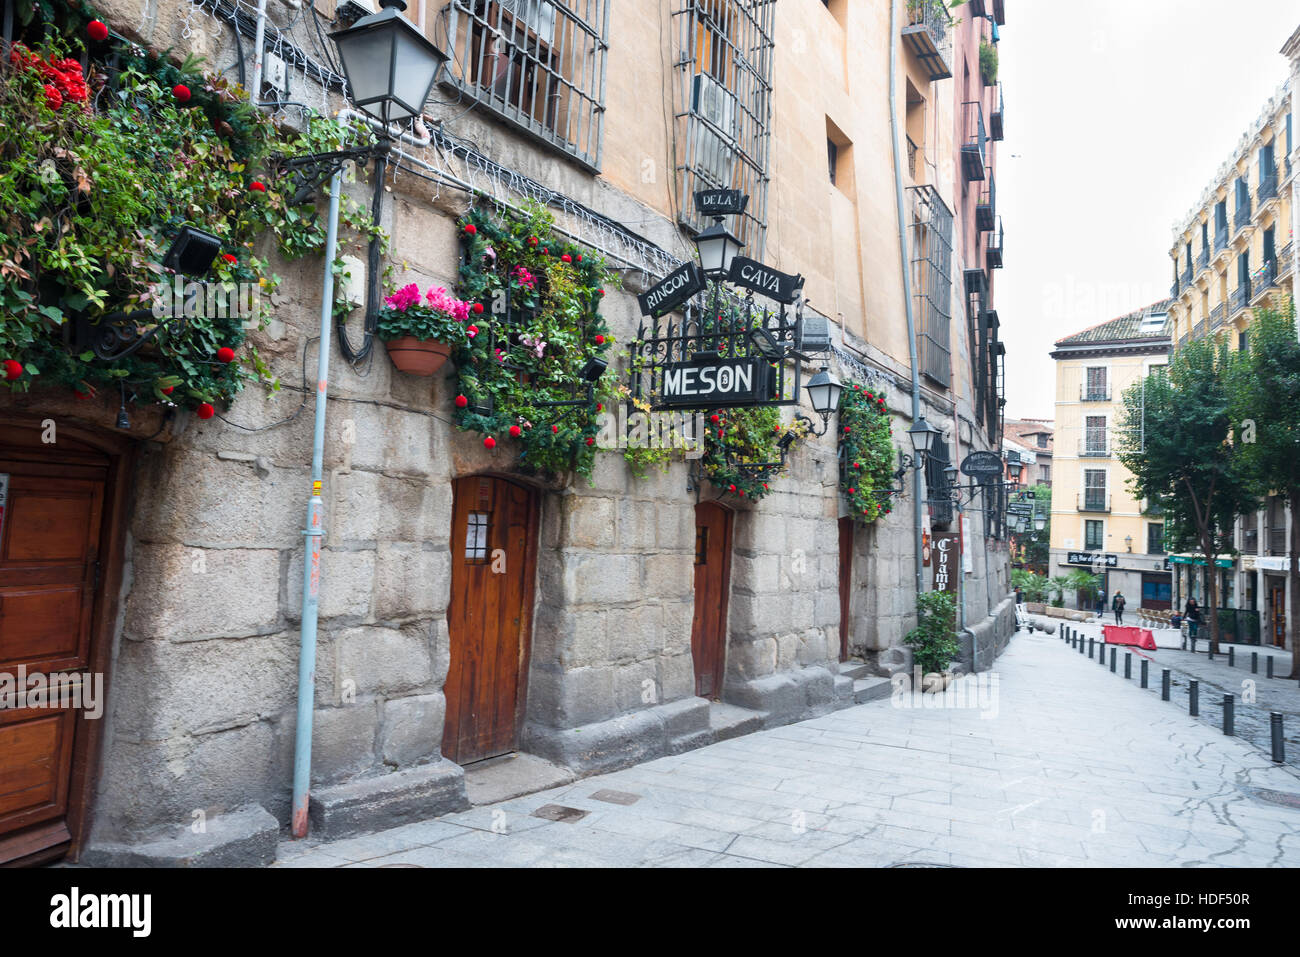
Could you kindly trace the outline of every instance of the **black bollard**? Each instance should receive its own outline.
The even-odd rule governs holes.
[[[1270,721],[1272,752],[1272,760],[1276,763],[1283,763],[1285,759],[1285,753],[1283,735],[1283,718],[1281,712],[1270,712]]]
[[[1270,679],[1274,678],[1274,657],[1270,654],[1267,659],[1266,677]]]
[[[1148,659],[1142,658],[1140,665],[1140,686],[1143,690],[1148,688]]]
[[[1208,642],[1207,650],[1208,660],[1213,661],[1214,659],[1214,645],[1213,641]]]
[[[1090,659],[1092,659],[1094,655],[1094,639],[1091,635],[1088,640],[1088,654]]]
[[[1251,652],[1251,674],[1258,674],[1258,652]]]
[[[1189,680],[1189,712],[1190,716],[1199,716],[1199,681],[1195,679]]]
[[[1235,647],[1230,647],[1228,651],[1228,663],[1229,667],[1235,667]]]
[[[1113,645],[1110,649],[1110,669],[1111,673],[1116,673],[1117,659],[1117,650]]]
[[[1162,692],[1161,697],[1163,701],[1170,701],[1171,674],[1169,669],[1162,669]]]
[[[1234,696],[1230,693],[1224,694],[1223,707],[1223,734],[1231,736],[1235,735],[1234,724]]]
[[[1196,650],[1196,638],[1193,636],[1190,640],[1190,647],[1191,653],[1195,654]]]
[[[1124,676],[1126,680],[1131,680],[1132,674],[1132,656],[1130,652],[1126,652],[1125,661]]]

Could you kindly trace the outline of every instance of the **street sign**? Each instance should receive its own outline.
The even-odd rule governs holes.
[[[1097,553],[1087,552],[1069,552],[1067,556],[1067,564],[1076,565],[1091,566],[1099,562],[1109,569],[1118,567],[1118,555],[1110,554],[1101,555]]]
[[[804,284],[804,277],[780,272],[754,260],[737,255],[733,260],[728,278],[732,283],[752,290],[783,304],[794,304]]]
[[[664,368],[663,387],[658,403],[663,407],[708,409],[750,406],[769,400],[772,396],[773,381],[769,364],[760,358],[721,358],[715,353],[699,353],[687,362],[666,364]]]
[[[958,590],[960,576],[957,568],[960,545],[957,533],[949,532],[935,532],[932,553],[934,568],[934,591],[954,592]]]
[[[699,292],[706,288],[706,279],[702,269],[698,263],[691,261],[675,270],[648,291],[638,296],[638,301],[643,315],[659,317],[671,312]]]
[[[1031,505],[1019,503],[1010,503],[1007,507],[1007,512],[1012,515],[1022,515],[1028,517],[1033,515],[1033,508]]]
[[[961,473],[975,478],[980,481],[990,481],[994,478],[999,477],[1004,473],[1004,463],[1001,457],[995,453],[988,451],[974,451],[965,458],[960,467]]]
[[[749,198],[743,191],[728,189],[710,189],[695,191],[694,196],[696,208],[701,215],[708,216],[718,216],[739,214],[745,211]]]

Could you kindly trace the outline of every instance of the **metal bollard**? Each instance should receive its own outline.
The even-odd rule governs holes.
[[[1148,659],[1142,658],[1140,665],[1140,686],[1143,690],[1148,688]]]
[[[1191,636],[1190,641],[1190,647],[1191,653],[1196,654],[1196,638]]]
[[[1251,674],[1258,674],[1258,652],[1251,652]]]
[[[1214,659],[1214,642],[1210,641],[1208,644],[1207,649],[1208,660],[1213,661]]]
[[[1117,650],[1113,645],[1110,649],[1110,669],[1111,673],[1116,673],[1117,659]]]
[[[1094,655],[1094,638],[1090,636],[1088,640],[1088,653],[1090,660]]]
[[[1131,680],[1132,674],[1132,656],[1131,652],[1126,652],[1125,661],[1124,676],[1126,680]]]
[[[1189,680],[1189,714],[1194,717],[1199,716],[1199,681],[1195,679]]]
[[[1283,715],[1279,712],[1270,712],[1270,721],[1272,752],[1272,760],[1276,763],[1283,763],[1285,759],[1285,752],[1283,736]]]
[[[1231,736],[1235,735],[1234,722],[1234,695],[1230,693],[1225,693],[1223,703],[1223,734]]]
[[[1230,647],[1228,651],[1228,663],[1229,667],[1235,667],[1235,647]]]
[[[1270,654],[1267,659],[1266,677],[1270,679],[1274,678],[1274,657]]]
[[[1171,673],[1169,669],[1162,669],[1162,690],[1161,697],[1163,701],[1170,701],[1171,677]]]

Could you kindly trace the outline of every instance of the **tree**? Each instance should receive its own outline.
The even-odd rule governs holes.
[[[1133,475],[1128,484],[1135,497],[1159,504],[1166,512],[1166,535],[1173,549],[1199,551],[1209,569],[1208,617],[1212,652],[1217,652],[1219,639],[1217,555],[1233,551],[1233,528],[1236,517],[1253,506],[1238,447],[1231,442],[1232,420],[1229,357],[1226,346],[1200,339],[1178,349],[1166,372],[1149,376],[1125,390],[1115,446],[1119,460]]]
[[[1256,312],[1248,331],[1248,349],[1236,355],[1231,375],[1233,420],[1236,426],[1236,443],[1251,491],[1259,497],[1278,493],[1286,498],[1291,515],[1288,576],[1288,606],[1286,644],[1292,655],[1291,678],[1300,678],[1300,656],[1297,652],[1296,609],[1300,609],[1300,574],[1295,557],[1300,554],[1300,342],[1297,338],[1295,302],[1290,298],[1281,310],[1263,309]]]
[[[1050,551],[1051,517],[1052,494],[1050,486],[1040,483],[1033,487],[1034,497],[1034,513],[1044,517],[1045,523],[1043,530],[1032,529],[1024,535],[1024,563],[1027,568],[1043,574],[1048,571]]]

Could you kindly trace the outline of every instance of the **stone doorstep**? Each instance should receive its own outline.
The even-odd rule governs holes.
[[[203,833],[194,833],[191,825],[182,825],[150,839],[127,845],[92,841],[80,855],[79,865],[91,867],[139,867],[162,868],[199,867],[266,867],[275,861],[280,829],[277,819],[258,804],[250,804],[226,813],[206,818]]]
[[[839,662],[839,675],[853,679],[867,678],[872,676],[872,672],[870,667],[866,662],[854,660]]]
[[[531,754],[517,752],[512,754],[475,763],[464,767],[465,785],[470,804],[474,806],[492,804],[571,783],[577,778],[572,770]]]
[[[719,701],[711,701],[709,705],[709,724],[713,741],[721,741],[758,731],[764,727],[768,717],[766,712],[756,711]]]
[[[890,678],[884,677],[869,676],[864,678],[858,678],[853,681],[853,700],[855,704],[862,704],[873,701],[889,698],[892,692],[892,683]]]
[[[314,790],[310,798],[309,814],[312,834],[331,840],[363,833],[389,829],[400,825],[426,820],[469,807],[464,769],[445,759],[434,763],[385,774],[362,778]]]

